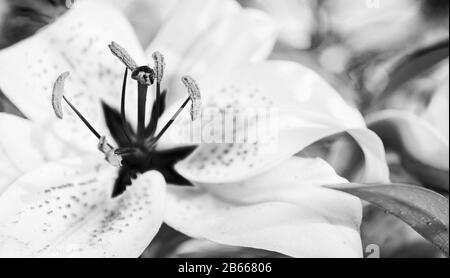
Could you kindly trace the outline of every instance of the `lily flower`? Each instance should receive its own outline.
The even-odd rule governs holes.
[[[371,182],[385,182],[388,178],[383,146],[377,136],[367,129],[360,113],[345,103],[338,93],[314,72],[298,64],[279,61],[262,61],[270,52],[276,36],[271,21],[264,14],[251,10],[242,10],[232,1],[190,1],[174,13],[177,17],[166,24],[151,44],[146,57],[126,20],[114,10],[90,1],[81,1],[55,24],[31,38],[0,53],[0,86],[4,92],[30,120],[0,113],[0,143],[2,170],[0,205],[0,256],[28,256],[135,257],[141,254],[163,222],[190,236],[220,243],[269,250],[295,257],[357,257],[363,255],[359,231],[362,209],[357,198],[321,186],[345,183],[324,160],[295,157],[299,151],[322,138],[346,131],[359,142],[366,158],[364,180]],[[196,118],[199,106],[198,89],[202,91],[202,107],[223,110],[230,107],[241,111],[253,107],[279,110],[279,126],[272,130],[276,152],[263,152],[260,141],[224,143],[203,142],[194,146],[169,135],[170,130],[188,128],[183,124]],[[195,77],[182,79],[191,96],[164,109],[162,85],[167,88],[167,96],[180,94],[173,82],[181,72]],[[138,85],[137,94],[123,76],[125,65]],[[154,103],[148,126],[145,112],[146,103]],[[230,133],[236,138],[244,132],[240,125]],[[208,7],[208,13],[193,17],[201,7]],[[155,60],[153,69],[141,61]],[[180,110],[192,101],[191,112]],[[138,110],[129,109],[130,103],[138,103]],[[110,41],[125,42],[124,48]],[[100,8],[103,12],[100,19],[96,13]],[[55,120],[54,112],[64,120]],[[98,145],[102,153],[93,153]],[[116,56],[110,55],[107,44]],[[68,70],[72,75],[60,74]]]

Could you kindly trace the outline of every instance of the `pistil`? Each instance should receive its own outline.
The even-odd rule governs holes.
[[[133,133],[130,129],[127,123],[126,116],[125,106],[126,94],[126,90],[128,74],[128,68],[125,68],[122,90],[121,99],[121,115],[122,127],[124,131],[124,133],[130,144],[132,143]]]

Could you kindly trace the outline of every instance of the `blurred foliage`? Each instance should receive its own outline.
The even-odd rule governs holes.
[[[41,28],[52,22],[64,13],[68,9],[66,0],[0,0],[0,49],[11,45],[33,34]]]

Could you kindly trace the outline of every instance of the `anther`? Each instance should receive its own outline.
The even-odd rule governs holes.
[[[163,78],[165,66],[165,61],[164,57],[160,52],[156,51],[157,52],[154,52],[152,56],[154,61],[155,67],[156,77],[157,83],[161,83]]]
[[[54,111],[56,115],[59,119],[63,119],[62,101],[64,94],[64,90],[65,80],[69,77],[70,73],[68,72],[63,72],[57,79],[54,85],[53,89],[52,100],[52,104]]]
[[[121,168],[122,164],[122,158],[120,155],[116,154],[116,150],[110,146],[107,141],[105,136],[101,136],[99,140],[98,148],[105,156],[105,160],[110,164],[115,167]]]
[[[109,47],[111,51],[127,68],[132,71],[136,70],[138,66],[136,62],[134,60],[124,48],[115,42],[112,42],[109,46]]]
[[[191,118],[194,122],[199,115],[201,111],[201,107],[202,105],[201,100],[201,96],[199,87],[194,79],[188,76],[183,76],[182,81],[188,89],[189,96],[183,103],[177,111],[167,123],[161,130],[156,137],[149,141],[148,140],[148,144],[154,146],[164,134],[168,129],[175,121],[190,101],[191,103]]]
[[[134,59],[131,56],[124,48],[115,42],[112,42],[109,46],[110,50],[132,73],[132,78],[140,83],[140,84],[150,86],[154,83],[155,76],[155,72],[151,68],[147,66],[138,66]]]
[[[64,95],[64,87],[65,81],[70,74],[67,72],[63,72],[57,79],[54,85],[52,97],[52,105],[55,113],[58,118],[61,119],[63,118],[62,105],[62,100],[64,100],[71,109],[94,135],[100,140],[101,136],[96,130],[88,121]],[[112,145],[107,144],[108,148],[113,149]]]
[[[189,97],[191,101],[191,110],[190,112],[192,121],[195,121],[198,117],[201,111],[201,107],[202,105],[201,100],[201,96],[199,87],[197,83],[192,77],[188,76],[184,76],[183,78],[182,76],[182,81],[187,88],[188,90]]]

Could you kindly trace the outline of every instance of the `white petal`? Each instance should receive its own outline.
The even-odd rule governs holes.
[[[180,62],[184,59],[189,48],[197,42],[200,35],[207,31],[212,24],[228,16],[237,12],[240,8],[236,1],[230,0],[192,0],[188,1],[180,1],[176,8],[168,20],[162,27],[146,51],[146,55],[150,61],[153,52],[158,51],[165,55],[168,66],[166,75],[170,76],[170,71],[175,70]]]
[[[0,113],[0,151],[2,154],[0,157],[0,193],[14,180],[26,172],[40,166],[44,163],[57,160],[74,155],[78,155],[82,152],[70,144],[70,140],[60,139],[54,134],[50,132],[43,126],[30,122],[31,121],[8,114]]]
[[[143,47],[147,47],[154,38],[164,22],[170,17],[179,4],[181,0],[135,0],[124,8],[125,13],[133,26]],[[122,5],[123,0],[115,0]]]
[[[142,50],[127,20],[119,13],[107,5],[102,5],[92,1],[77,1],[74,7],[56,22],[34,36],[10,48],[0,52],[0,86],[7,97],[30,119],[46,125],[60,135],[91,149],[96,146],[96,139],[66,106],[66,118],[62,121],[57,121],[51,106],[51,96],[53,83],[62,72],[70,71],[71,75],[66,84],[66,95],[102,135],[107,132],[100,103],[101,98],[117,108],[120,104],[120,97],[124,67],[110,52],[107,45],[113,40],[123,45],[139,63],[144,61]],[[129,98],[133,98],[134,94],[128,94]]]
[[[439,169],[449,171],[449,141],[433,126],[423,119],[411,113],[394,110],[387,110],[369,115],[367,120],[369,125],[373,127],[378,126],[380,127],[385,126],[393,127],[397,132],[397,134],[392,133],[393,137],[398,135],[401,145],[407,153],[419,161],[426,164]]]
[[[274,21],[265,13],[252,9],[244,9],[236,13],[227,17],[211,26],[207,32],[200,36],[187,53],[181,64],[179,70],[181,73],[188,74],[198,79],[206,75],[213,75],[218,74],[223,75],[234,68],[250,63],[259,62],[267,58],[270,54],[275,43],[277,35],[277,30]]]
[[[191,188],[169,187],[167,209],[164,221],[174,228],[194,238],[202,238],[222,244],[249,247],[274,251],[294,257],[361,257],[362,251],[359,230],[362,211],[361,203],[357,198],[328,189],[321,188],[320,185],[346,182],[337,176],[330,166],[320,160],[294,158],[262,175],[239,184],[215,185],[205,186],[201,189]]]
[[[317,26],[317,19],[315,18],[314,11],[316,4],[315,2],[307,0],[284,0],[282,5],[275,1],[267,0],[256,0],[251,1],[251,5],[264,10],[272,16],[280,27],[281,31],[280,37],[280,41],[291,47],[299,49],[307,49],[311,47],[313,35]]]
[[[259,174],[277,165],[316,141],[331,135],[347,131],[359,142],[367,155],[366,167],[368,182],[384,181],[388,180],[388,173],[383,146],[378,138],[366,128],[363,118],[357,110],[345,103],[338,93],[313,71],[292,62],[271,61],[245,67],[234,71],[232,76],[221,79],[212,79],[200,85],[203,97],[204,111],[202,121],[202,145],[188,158],[176,165],[178,172],[195,183],[212,183],[237,182]],[[189,122],[181,118],[165,138],[174,141],[183,139],[175,133],[191,128]],[[231,113],[236,109],[240,112],[234,116],[239,120],[236,124],[224,121],[220,112]],[[219,136],[218,142],[209,140],[209,133],[214,131],[232,139],[230,143],[222,140],[224,136]],[[247,135],[247,142],[235,139]],[[260,128],[263,132],[255,133],[255,128]],[[247,129],[243,118],[249,120]],[[210,115],[218,115],[211,122]],[[250,138],[253,132],[257,138]],[[211,126],[217,129],[211,131]],[[262,116],[256,115],[261,112]]]
[[[159,229],[164,211],[165,183],[164,178],[158,172],[149,172],[139,177],[125,193],[116,199],[110,197],[113,183],[117,173],[113,167],[92,157],[84,157],[46,165],[18,179],[0,198],[0,257],[136,257],[141,254]]]
[[[438,132],[443,135],[447,142],[449,141],[449,111],[450,113],[449,104],[449,78],[441,86],[433,97],[428,107],[423,116],[424,119],[437,129]],[[447,66],[448,69],[448,63]]]
[[[182,58],[178,64],[169,56],[167,65],[168,73],[165,79],[165,83],[169,90],[169,104],[180,98],[184,98],[185,94],[181,83],[179,82],[180,76],[189,75],[195,78],[198,82],[202,83],[209,76],[224,76],[231,72],[234,68],[251,63],[259,62],[267,58],[271,53],[278,34],[276,26],[273,20],[265,13],[252,9],[240,9],[240,10],[217,21],[210,25],[207,31],[200,34],[185,52],[184,50]]]

